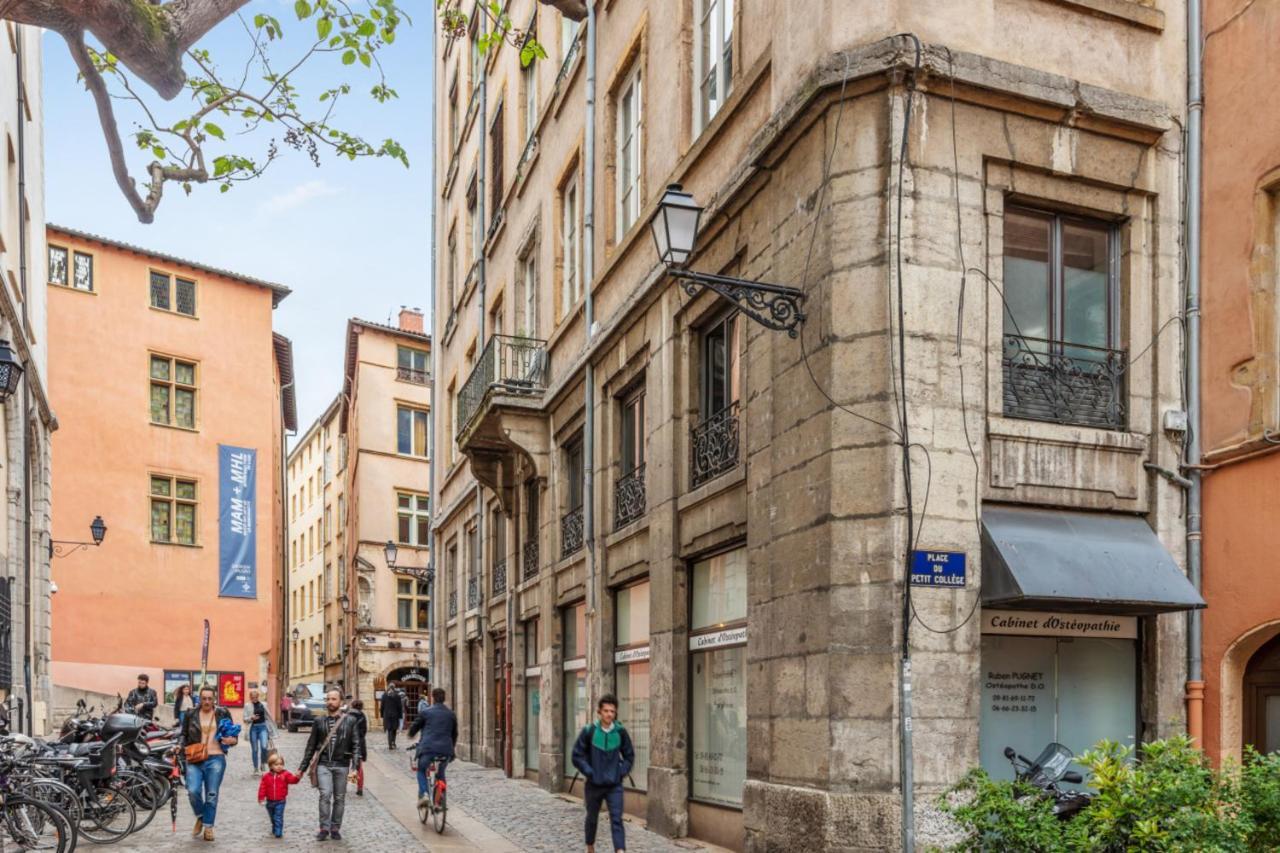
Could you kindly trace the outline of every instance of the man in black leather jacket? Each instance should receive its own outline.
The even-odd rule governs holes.
[[[299,771],[299,777],[307,773],[314,757],[317,764],[319,799],[319,829],[317,840],[342,840],[340,831],[343,816],[348,775],[353,768],[359,768],[364,750],[357,717],[348,713],[340,713],[342,698],[340,692],[335,689],[327,692],[325,697],[327,716],[319,718],[313,724]],[[331,728],[336,727],[333,736],[329,736]]]
[[[126,712],[135,714],[149,719],[153,718],[158,701],[156,690],[149,687],[149,677],[145,672],[138,676],[137,687],[131,690],[123,703],[123,707]]]

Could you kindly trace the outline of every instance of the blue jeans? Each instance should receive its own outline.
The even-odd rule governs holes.
[[[225,772],[226,760],[224,755],[215,755],[198,764],[187,764],[185,778],[190,803],[196,817],[203,821],[204,826],[211,827],[215,825],[219,789]]]
[[[268,746],[268,728],[265,722],[251,725],[249,735],[251,746],[253,763],[255,770],[261,768],[265,769],[267,764]]]
[[[420,759],[417,772],[418,786],[418,794],[420,798],[426,794],[428,788],[427,769],[431,763]],[[435,761],[436,767],[436,775],[438,780],[445,781],[445,769],[449,759],[439,759]]]
[[[603,802],[608,805],[613,846],[615,850],[625,850],[626,846],[622,815],[624,798],[622,784],[610,787],[596,786],[586,781],[584,789],[584,796],[586,808],[585,841],[587,845],[594,845],[596,836],[600,808]]]
[[[283,822],[286,801],[283,800],[279,801],[267,801],[265,806],[267,811],[271,818],[272,830],[273,835],[278,838],[282,836],[284,823]]]

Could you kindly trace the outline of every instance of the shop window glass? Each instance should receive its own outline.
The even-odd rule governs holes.
[[[525,768],[536,772],[539,768],[539,718],[541,706],[540,678],[527,676],[526,684]]]
[[[691,645],[704,649],[690,654],[691,687],[690,794],[695,799],[736,806],[741,805],[746,773],[746,631],[739,636],[727,629],[745,627],[747,611],[746,592],[747,562],[745,549],[738,549],[695,563],[692,569]]]
[[[577,772],[572,763],[572,748],[581,729],[587,724],[589,717],[585,662],[586,646],[585,603],[563,609],[564,671],[564,700],[563,704],[564,720],[564,749],[565,771],[570,778]]]
[[[615,677],[619,719],[630,734],[636,754],[631,780],[626,783],[640,790],[647,790],[647,771],[649,763],[650,728],[650,665],[647,653],[643,657],[616,664]],[[650,583],[646,581],[620,590],[616,593],[615,646],[618,651],[647,649],[649,641],[649,613]]]
[[[705,628],[744,620],[747,614],[746,559],[746,549],[738,549],[696,563],[693,568],[693,595],[691,621],[691,629]]]

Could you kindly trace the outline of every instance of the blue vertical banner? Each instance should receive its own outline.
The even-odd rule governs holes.
[[[256,598],[256,450],[219,444],[219,597]]]

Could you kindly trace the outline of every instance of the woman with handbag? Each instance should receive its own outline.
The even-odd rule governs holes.
[[[185,715],[181,728],[183,749],[186,764],[185,781],[190,803],[196,816],[192,837],[213,842],[219,789],[226,769],[226,750],[238,742],[235,736],[219,736],[219,731],[226,731],[232,722],[227,709],[215,707],[215,690],[207,685],[200,689],[198,709]]]

